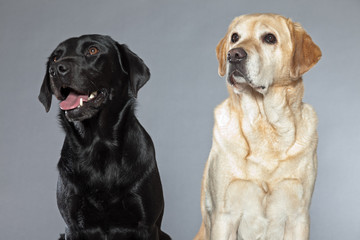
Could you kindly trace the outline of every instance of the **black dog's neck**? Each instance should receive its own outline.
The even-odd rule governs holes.
[[[91,118],[86,120],[80,121],[69,122],[66,118],[64,111],[60,111],[60,116],[63,120],[63,127],[67,133],[73,133],[71,134],[66,134],[72,139],[69,139],[79,147],[84,146],[91,145],[94,140],[98,141],[99,140],[108,142],[114,145],[118,145],[119,137],[117,133],[121,130],[126,123],[125,119],[132,119],[132,117],[128,115],[134,115],[135,99],[131,97],[126,99],[115,105],[110,104],[102,109],[98,114]],[[114,112],[117,113],[114,117]]]

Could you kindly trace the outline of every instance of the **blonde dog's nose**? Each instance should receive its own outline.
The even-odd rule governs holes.
[[[247,55],[246,51],[242,48],[234,48],[229,51],[227,55],[227,60],[231,63],[238,63],[243,60],[246,59]]]

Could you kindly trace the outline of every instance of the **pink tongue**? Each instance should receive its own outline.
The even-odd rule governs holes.
[[[74,92],[70,92],[70,93],[64,101],[60,102],[60,108],[63,110],[70,110],[76,108],[80,105],[80,99],[82,98],[84,103],[85,102],[88,101],[88,96],[86,95],[78,95]]]

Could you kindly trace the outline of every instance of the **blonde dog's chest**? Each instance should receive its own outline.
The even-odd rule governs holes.
[[[235,113],[225,111],[218,115],[214,130],[214,139],[216,142],[213,151],[217,152],[221,162],[222,167],[217,167],[219,171],[223,167],[226,172],[234,172],[234,175],[246,179],[259,179],[268,180],[275,174],[277,169],[280,169],[284,166],[289,164],[283,160],[288,158],[287,150],[295,143],[295,130],[291,124],[288,124],[286,133],[280,136],[269,123],[258,117],[252,117],[250,116],[239,121]]]
[[[295,125],[291,118],[286,119],[282,119],[281,126],[276,129],[270,124],[262,119],[261,116],[250,111],[248,116],[239,119],[238,113],[230,111],[227,100],[215,110],[216,119],[213,135],[213,146],[209,157],[207,173],[212,180],[207,183],[208,191],[213,198],[217,198],[216,202],[231,201],[235,196],[234,201],[238,203],[237,197],[236,188],[231,187],[232,183],[238,181],[245,181],[250,184],[245,188],[259,192],[263,199],[275,189],[282,185],[284,180],[288,180],[286,190],[275,190],[278,192],[293,192],[301,201],[303,188],[302,184],[306,178],[312,179],[316,174],[316,164],[313,159],[316,148],[316,140],[303,143],[303,139],[316,139],[316,134],[315,127],[316,117],[313,113],[312,109],[305,106],[303,115],[310,121],[304,121],[303,125],[299,124]],[[300,131],[303,135],[298,135]]]
[[[225,189],[227,184],[236,179],[251,181],[262,187],[266,193],[268,188],[275,185],[284,178],[298,179],[302,178],[307,168],[306,164],[302,164],[302,156],[284,157],[287,154],[285,152],[275,151],[271,148],[258,150],[250,153],[247,149],[240,146],[235,147],[236,143],[232,146],[224,149],[225,148],[220,149],[214,148],[212,154],[217,155],[217,157],[212,159],[209,163],[209,171],[212,176],[217,176]],[[216,178],[212,181],[216,182]]]

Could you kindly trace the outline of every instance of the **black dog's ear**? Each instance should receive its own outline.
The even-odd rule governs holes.
[[[131,92],[135,98],[137,97],[137,93],[142,86],[148,81],[150,77],[150,73],[149,69],[145,64],[141,58],[139,57],[133,52],[124,44],[122,44],[116,43],[118,50],[119,54],[119,58],[120,64],[124,71],[126,73],[129,75],[130,83],[130,88]]]
[[[38,97],[39,100],[44,106],[47,113],[50,110],[52,98],[52,91],[50,85],[49,68],[49,64],[47,64],[46,71],[46,73],[41,87],[39,96]]]

